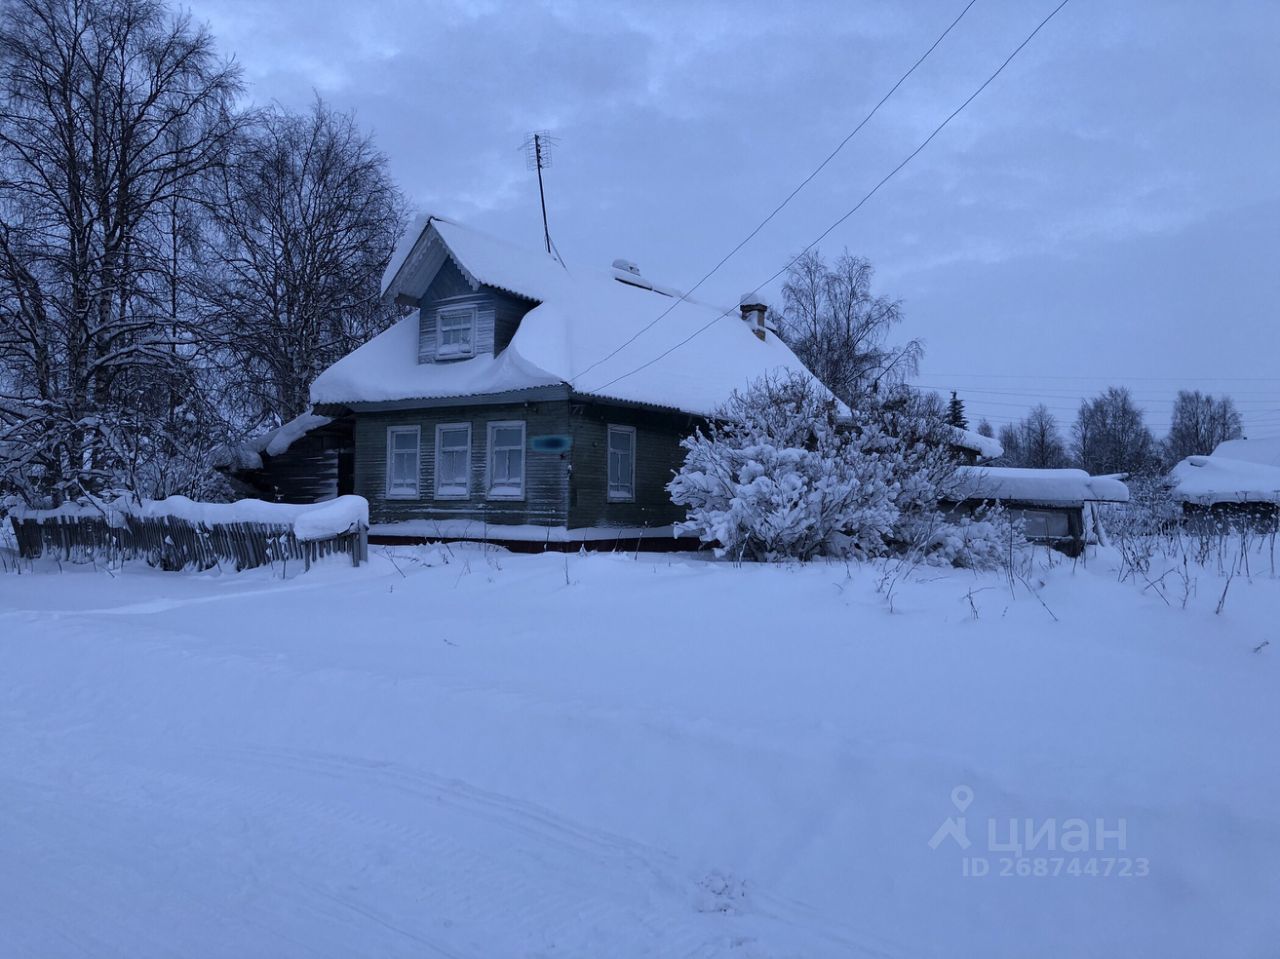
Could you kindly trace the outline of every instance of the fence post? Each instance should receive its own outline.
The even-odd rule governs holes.
[[[358,532],[357,547],[359,554],[359,561],[368,563],[368,524],[358,523]]]

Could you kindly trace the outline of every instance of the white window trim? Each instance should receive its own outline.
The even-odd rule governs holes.
[[[457,359],[473,357],[475,353],[478,324],[478,310],[474,304],[460,304],[456,306],[440,306],[436,309],[435,352],[436,357],[442,359]],[[465,351],[450,352],[446,354],[442,352],[443,342],[443,317],[447,314],[467,314],[470,331],[468,339],[469,348]]]
[[[420,498],[421,472],[421,428],[417,425],[410,426],[400,425],[387,427],[386,446],[386,466],[385,489],[387,499],[411,500]],[[414,472],[414,487],[412,491],[392,489],[393,472],[393,458],[394,454],[393,437],[398,434],[414,434],[416,442],[416,468]]]
[[[494,500],[521,501],[525,499],[527,468],[528,458],[526,421],[489,421],[487,427],[485,487],[487,499]],[[518,493],[494,492],[492,474],[494,449],[494,435],[498,428],[517,428],[521,430],[521,446],[522,450],[520,488]]]
[[[608,502],[634,502],[636,497],[636,472],[637,448],[636,431],[634,427],[614,424],[609,424],[606,433],[606,444],[605,449],[606,457],[606,490]],[[612,459],[611,436],[615,432],[629,434],[631,443],[631,456],[630,494],[617,494],[613,492],[609,474]]]
[[[434,498],[446,500],[464,500],[471,497],[471,470],[472,428],[470,423],[437,424],[435,433],[434,474]],[[461,430],[466,429],[467,439],[465,459],[466,467],[463,491],[443,491],[441,483],[442,435],[445,430]]]

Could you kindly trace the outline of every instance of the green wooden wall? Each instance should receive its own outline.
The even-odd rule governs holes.
[[[567,521],[569,454],[533,452],[526,441],[525,498],[520,501],[487,499],[485,488],[488,422],[522,420],[526,422],[526,438],[568,432],[568,403],[562,400],[520,404],[480,405],[356,414],[356,447],[355,492],[369,500],[372,523],[383,523],[416,520],[466,519],[495,523],[564,526]],[[435,499],[435,429],[438,424],[471,423],[471,455],[470,496],[466,499]],[[386,494],[387,436],[388,426],[417,426],[421,427],[419,493],[416,499],[389,498]]]
[[[665,487],[684,459],[684,452],[679,445],[681,439],[693,431],[695,420],[687,415],[595,403],[575,403],[570,421],[573,441],[573,478],[570,501],[570,527],[651,527],[668,525],[684,518],[684,510],[672,503]],[[634,427],[636,433],[635,502],[609,502],[607,495],[607,429],[610,424]]]
[[[693,430],[694,420],[689,416],[577,401],[551,400],[537,402],[357,413],[355,435],[355,492],[369,499],[372,523],[388,523],[412,520],[464,519],[497,524],[537,525],[569,528],[666,526],[683,518],[683,511],[672,504],[665,486],[684,458],[679,440]],[[485,492],[488,422],[522,419],[526,424],[526,468],[525,497],[523,501],[489,500]],[[469,422],[472,430],[470,496],[464,500],[434,498],[436,425]],[[389,498],[386,493],[387,427],[417,425],[421,430],[419,494],[415,499]],[[607,501],[607,425],[627,425],[636,429],[636,494],[634,502]],[[569,452],[539,452],[530,441],[539,436],[568,436],[573,444]]]

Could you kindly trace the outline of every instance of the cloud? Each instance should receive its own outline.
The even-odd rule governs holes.
[[[571,262],[604,266],[617,255],[639,260],[648,274],[677,285],[692,283],[749,231],[840,140],[961,9],[956,0],[916,3],[645,2],[334,2],[196,0],[194,9],[245,66],[254,98],[303,106],[316,90],[373,129],[401,185],[415,202],[534,245],[541,239],[537,189],[519,148],[528,130],[550,128],[562,141],[547,183],[553,235]],[[1189,346],[1205,329],[1206,313],[1230,291],[1229,333],[1214,340],[1239,344],[1274,340],[1274,269],[1258,251],[1280,249],[1274,158],[1280,151],[1280,61],[1274,56],[1280,5],[1172,0],[1159,5],[1070,3],[987,90],[908,167],[822,245],[831,253],[845,246],[877,263],[881,288],[907,302],[906,332],[929,340],[928,366],[996,371],[1035,356],[1053,368],[1135,370],[1209,370],[1215,375],[1278,375],[1268,350],[1244,349],[1240,356]],[[849,208],[985,78],[1053,4],[977,4],[935,53],[819,178],[701,292],[728,301],[763,279]]]

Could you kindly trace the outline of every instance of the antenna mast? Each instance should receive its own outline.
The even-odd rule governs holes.
[[[543,169],[551,167],[552,147],[558,143],[558,139],[551,137],[546,130],[531,133],[524,143],[529,168],[537,171],[546,250],[548,254],[555,255],[549,232],[543,177]]]

